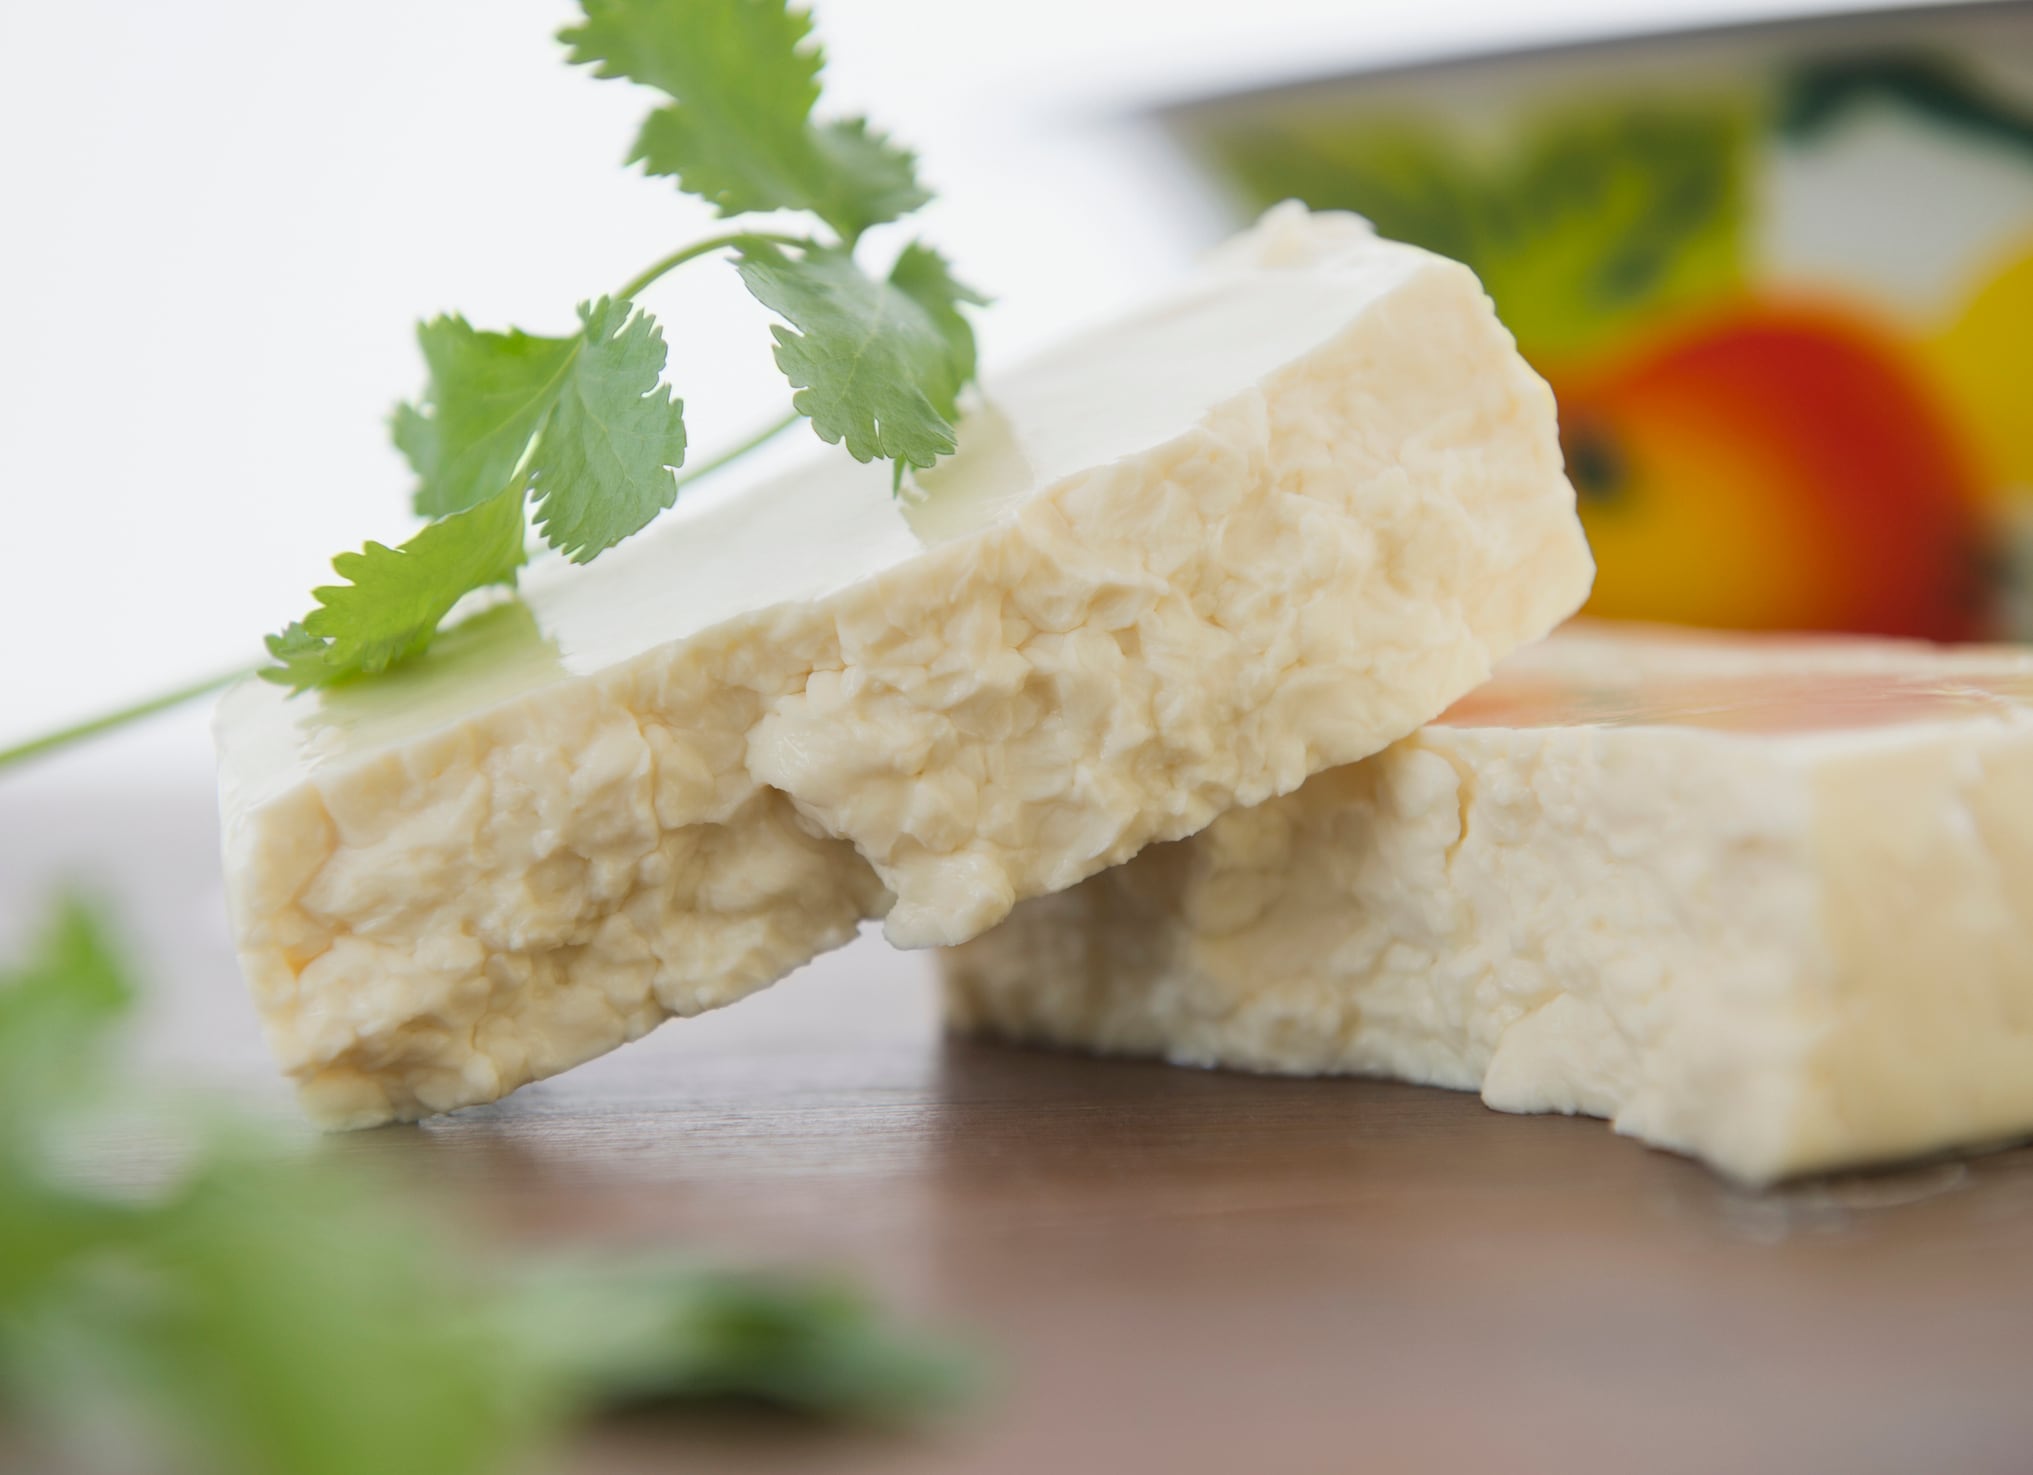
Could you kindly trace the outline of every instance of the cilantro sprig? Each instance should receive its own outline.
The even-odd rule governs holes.
[[[859,247],[868,229],[900,220],[930,201],[912,155],[860,117],[818,119],[824,57],[806,13],[781,0],[581,0],[583,20],[559,32],[570,62],[663,94],[641,127],[628,159],[709,203],[723,218],[767,214],[769,229],[734,229],[674,250],[613,293],[578,305],[579,331],[563,336],[477,329],[459,315],[440,316],[418,326],[428,382],[420,398],[395,409],[390,433],[417,477],[412,506],[429,524],[399,546],[372,542],[333,561],[343,583],[316,588],[313,611],[269,638],[265,678],[299,691],[371,676],[422,652],[467,594],[517,581],[530,531],[570,561],[584,564],[642,529],[673,503],[682,484],[731,458],[684,472],[689,437],[682,402],[665,380],[665,332],[637,299],[667,273],[693,260],[730,254],[747,291],[776,316],[774,358],[794,391],[792,417],[736,447],[736,455],[801,419],[860,461],[892,461],[894,485],[954,451],[959,394],[975,373],[975,342],[965,310],[986,300],[955,277],[943,256],[920,241],[907,244],[884,272],[870,271]],[[785,214],[805,216],[810,231],[783,230]]]
[[[973,1377],[968,1357],[900,1328],[849,1286],[722,1271],[684,1262],[532,1260],[446,1236],[445,1226],[353,1166],[268,1145],[246,1125],[215,1118],[180,1165],[142,1192],[111,1187],[75,1170],[75,1142],[109,1102],[114,1037],[141,992],[102,912],[75,899],[60,906],[25,960],[0,970],[0,1452],[42,1455],[33,1468],[73,1468],[54,1457],[69,1450],[81,1465],[253,1475],[481,1475],[531,1468],[527,1457],[591,1413],[670,1400],[742,1398],[837,1418],[893,1422],[935,1412],[966,1392]]]

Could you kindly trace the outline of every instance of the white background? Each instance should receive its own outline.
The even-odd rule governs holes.
[[[565,68],[551,34],[573,13],[564,0],[357,0],[331,7],[249,0],[0,0],[0,744],[256,656],[258,635],[299,613],[334,551],[407,533],[405,472],[385,443],[384,413],[420,381],[410,330],[417,317],[456,308],[481,325],[560,330],[577,300],[610,287],[707,224],[671,187],[619,167],[647,94]],[[818,0],[818,26],[832,54],[828,104],[867,112],[923,152],[925,174],[943,193],[924,230],[999,300],[984,329],[989,365],[1179,269],[1217,227],[1163,143],[1133,122],[1139,103],[1369,64],[1615,31],[1833,7],[1760,0],[1202,0]],[[767,362],[763,317],[720,267],[707,265],[656,291],[699,455],[777,411],[785,394]]]

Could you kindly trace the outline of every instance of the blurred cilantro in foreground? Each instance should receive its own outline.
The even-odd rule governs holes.
[[[356,1173],[218,1131],[174,1180],[138,1197],[82,1182],[61,1169],[54,1143],[106,1097],[106,1055],[135,993],[103,921],[85,904],[63,903],[25,965],[0,972],[0,1430],[64,1450],[89,1468],[250,1475],[471,1475],[516,1468],[574,1419],[603,1408],[676,1399],[742,1398],[838,1417],[895,1420],[933,1410],[961,1393],[966,1370],[950,1353],[891,1329],[871,1305],[845,1289],[663,1264],[591,1267],[477,1256]]]

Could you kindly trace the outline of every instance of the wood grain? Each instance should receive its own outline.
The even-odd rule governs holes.
[[[755,1419],[638,1419],[603,1427],[573,1458],[581,1471],[1365,1471],[2025,1471],[2033,1468],[2033,1150],[1747,1194],[1588,1120],[1505,1117],[1464,1096],[1374,1082],[1272,1080],[1047,1054],[940,1038],[926,964],[867,938],[769,994],[660,1034],[577,1073],[448,1120],[344,1138],[337,1148],[433,1180],[502,1234],[539,1244],[666,1245],[747,1263],[842,1267],[868,1277],[905,1309],[972,1335],[996,1357],[993,1395],[952,1425],[907,1438],[849,1435]],[[227,1087],[280,1114],[289,1109],[262,1066],[219,920],[208,796],[185,785],[136,784],[113,793],[0,789],[0,835],[43,834],[127,904],[165,986],[150,1025],[150,1068]],[[17,923],[48,867],[0,846],[0,923]],[[144,1133],[118,1147],[138,1172],[160,1151]]]

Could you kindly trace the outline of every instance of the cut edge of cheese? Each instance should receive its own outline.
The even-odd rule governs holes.
[[[1646,1141],[1692,1154],[1744,1183],[1996,1143],[2033,1132],[2033,654],[1997,649],[1945,652],[1877,640],[1773,642],[1583,628],[1521,653],[1446,719],[1368,761],[1318,775],[1298,790],[1058,895],[1024,903],[1003,925],[942,956],[948,1016],[955,1028],[1066,1046],[1271,1072],[1371,1074],[1473,1090],[1499,1110],[1591,1113]]]
[[[1372,237],[1358,221],[1279,210],[1177,299],[992,387],[1006,433],[977,437],[971,418],[945,475],[978,514],[914,535],[868,490],[887,473],[839,458],[665,527],[451,636],[413,669],[361,688],[292,699],[254,682],[227,695],[219,719],[227,879],[239,950],[273,1050],[317,1119],[354,1126],[480,1103],[775,980],[880,915],[899,946],[954,943],[993,924],[1019,899],[1055,890],[1401,737],[1485,678],[1495,658],[1555,625],[1585,597],[1592,570],[1560,462],[1550,391],[1524,364],[1465,267]],[[1119,378],[1139,363],[1196,416],[1168,439],[1145,445],[1160,417],[1144,404],[1129,427],[1079,426],[1067,388]],[[1223,361],[1265,357],[1203,340],[1213,324],[1248,333],[1252,313],[1276,316],[1259,335],[1286,358],[1201,410]],[[831,572],[836,495],[858,499],[871,526],[867,577]],[[761,605],[727,615],[752,557]],[[1054,478],[1012,499],[1009,467]]]

